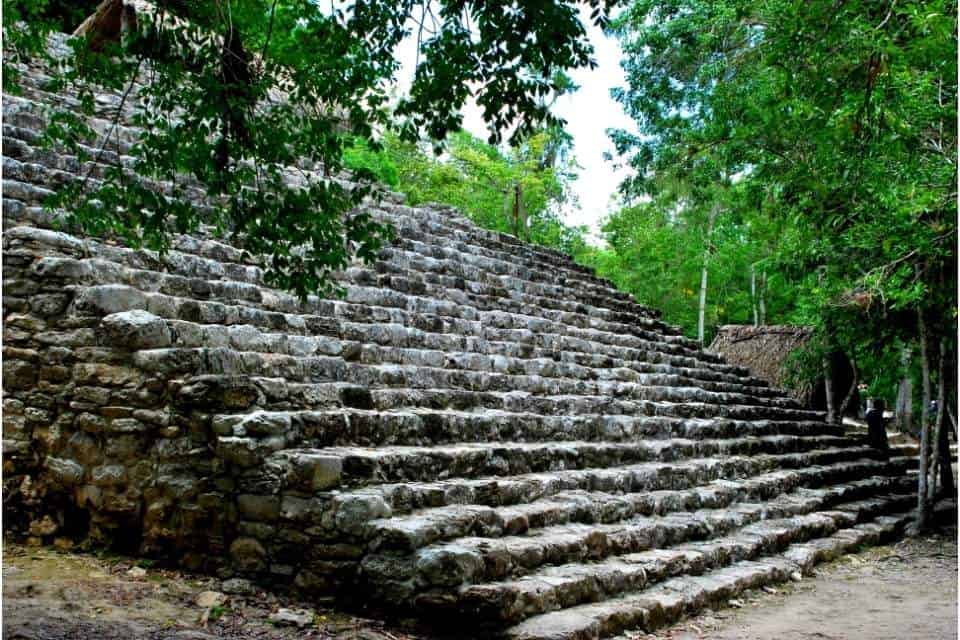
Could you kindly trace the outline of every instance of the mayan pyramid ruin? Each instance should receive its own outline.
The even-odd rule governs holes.
[[[744,589],[781,581],[848,550],[895,536],[911,516],[915,483],[906,472],[915,461],[873,450],[778,390],[725,362],[568,257],[477,227],[449,207],[406,207],[398,197],[368,204],[370,213],[395,225],[397,239],[371,268],[356,266],[339,275],[346,297],[307,301],[263,285],[260,268],[238,249],[212,237],[180,236],[167,257],[60,230],[42,204],[47,196],[82,172],[76,157],[41,148],[45,104],[71,105],[72,95],[46,93],[42,67],[24,73],[22,96],[5,95],[3,127],[4,499],[6,532],[48,542],[61,535],[225,577],[242,576],[270,586],[427,621],[442,628],[451,622],[479,637],[578,639],[612,637],[633,629],[651,630],[705,606],[721,605]],[[93,127],[104,132],[121,98],[102,93]],[[123,150],[136,143],[138,130],[124,124],[118,131]]]

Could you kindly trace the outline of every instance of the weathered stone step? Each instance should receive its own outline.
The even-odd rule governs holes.
[[[847,480],[862,470],[862,465],[839,463],[824,468],[789,471],[774,471],[738,481],[723,479],[682,489],[653,486],[648,492],[612,493],[594,490],[565,490],[529,503],[500,507],[466,504],[420,510],[406,516],[398,516],[372,521],[369,525],[369,536],[373,542],[371,548],[382,552],[387,550],[410,551],[442,541],[465,537],[495,537],[524,534],[531,530],[569,523],[614,523],[635,516],[663,515],[671,511],[725,507],[737,501],[763,501],[801,486],[815,487],[828,482]]]
[[[544,280],[572,285],[579,289],[594,291],[626,304],[653,319],[659,318],[659,312],[639,304],[628,294],[617,290],[609,281],[596,276],[593,269],[576,264],[569,256],[553,250],[521,242],[510,236],[480,228],[466,220],[458,211],[449,207],[437,207],[426,216],[419,215],[419,210],[409,208],[402,205],[393,205],[383,208],[392,219],[401,237],[419,242],[432,243],[464,253],[489,257],[505,263],[521,264],[542,269],[545,265],[550,273]]]
[[[513,279],[512,289],[529,289],[534,291],[521,299],[507,295],[507,290],[502,288],[506,275],[496,281],[502,286],[496,290],[492,284],[464,280],[461,276],[438,276],[432,280],[426,279],[418,273],[391,263],[380,262],[377,271],[401,272],[405,275],[380,275],[372,269],[352,268],[339,276],[348,286],[358,283],[365,283],[379,289],[390,289],[427,296],[439,300],[448,300],[457,304],[468,304],[477,309],[498,311],[511,310],[530,314],[549,313],[551,309],[574,315],[568,319],[573,324],[587,327],[600,321],[609,322],[610,312],[606,308],[570,302],[573,292],[569,291],[558,294],[564,297],[550,298],[544,295],[540,284]],[[659,324],[643,318],[647,323],[613,323],[603,328],[624,331],[648,339],[654,339],[667,343],[681,344],[680,339],[653,332]],[[32,177],[32,171],[45,169],[42,165],[27,165],[10,158],[4,157],[5,175],[8,179],[6,195],[19,195],[12,180]],[[236,287],[214,281],[192,284],[195,291],[208,293],[207,298],[231,301],[223,296],[224,289],[234,295]],[[183,291],[184,282],[176,278],[170,286],[161,282],[161,292]],[[135,286],[146,277],[143,273],[127,275],[126,282]],[[73,174],[58,170],[59,182],[65,182],[73,179]],[[46,181],[52,190],[62,186],[51,178]],[[462,256],[459,261],[450,264],[463,266],[464,260]],[[500,297],[488,295],[493,292],[502,293]],[[104,268],[95,262],[94,268]],[[411,258],[407,257],[407,264],[411,264]],[[689,349],[693,345],[682,343]],[[254,302],[260,298],[255,293]],[[650,330],[637,328],[645,326]],[[593,302],[604,304],[602,300]]]
[[[850,460],[860,452],[812,450],[806,453],[735,455],[718,458],[694,458],[673,462],[659,462],[601,468],[590,468],[521,474],[508,477],[460,478],[430,482],[409,482],[368,486],[339,494],[336,500],[343,505],[355,497],[360,500],[374,498],[384,504],[392,515],[408,514],[418,510],[437,509],[459,505],[478,505],[492,508],[525,504],[548,498],[563,491],[595,491],[618,494],[664,491],[684,491],[704,483],[737,480],[751,487],[754,475],[781,474],[785,486],[808,479],[830,483],[847,478],[901,473],[915,461],[903,458],[888,461],[869,459]],[[311,485],[289,473],[288,480],[271,486],[271,491],[311,493]]]
[[[239,532],[269,549],[274,562],[298,562],[306,545],[315,545],[310,557],[320,562],[303,567],[311,574],[334,570],[351,584],[355,584],[357,565],[368,547],[371,521],[410,511],[415,502],[434,505],[473,502],[497,507],[536,500],[579,485],[594,491],[654,492],[654,514],[711,505],[710,492],[678,492],[720,476],[738,477],[783,466],[804,468],[799,476],[783,475],[782,488],[793,487],[798,479],[816,484],[836,482],[855,477],[894,473],[915,460],[886,463],[870,460],[835,464],[852,456],[848,450],[830,451],[750,458],[731,458],[613,469],[594,469],[472,480],[459,479],[444,482],[370,486],[352,491],[329,491],[339,486],[343,460],[319,450],[286,453],[235,476],[240,520],[237,524]],[[743,495],[766,496],[776,489],[767,479],[748,480],[738,483]],[[820,462],[830,466],[805,469]],[[277,538],[276,532],[296,532]]]
[[[20,72],[18,79],[19,95],[5,96],[4,105],[6,115],[8,109],[42,115],[36,110],[55,106],[80,113],[84,104],[73,90],[56,93],[47,90],[54,78],[38,67],[28,64],[12,63]],[[122,96],[114,92],[94,91],[92,105],[94,116],[101,119],[115,119],[122,102]],[[136,105],[128,99],[122,106],[122,121],[127,122],[136,113]],[[46,127],[47,122],[44,118],[38,125]],[[15,99],[9,107],[6,103],[9,98]]]
[[[549,279],[539,280],[543,274],[518,266],[516,262],[499,259],[490,263],[465,263],[462,258],[472,249],[483,251],[478,247],[423,242],[413,239],[424,235],[417,232],[410,232],[413,237],[402,236],[390,247],[381,251],[381,261],[375,268],[375,274],[386,276],[399,276],[410,280],[414,286],[437,286],[490,295],[496,290],[499,297],[511,298],[519,306],[543,301],[549,309],[559,302],[575,305],[572,310],[620,323],[644,328],[669,336],[674,336],[674,328],[636,311],[636,304],[600,293],[585,293],[578,284],[565,281],[560,285]],[[358,268],[356,272],[352,269],[343,275],[357,280],[373,278],[368,269]],[[687,345],[697,349],[698,344],[688,340]]]
[[[673,336],[671,332],[673,328],[668,328],[657,321],[650,326],[658,327],[667,331],[663,335],[665,340],[684,344],[691,349],[696,349],[698,345],[693,341],[677,336]],[[43,165],[38,164],[34,164],[32,171],[34,172],[43,170]],[[594,308],[595,313],[591,315],[598,313],[603,313],[606,311],[603,307]],[[7,159],[8,163],[15,164],[20,161],[12,159]],[[715,358],[712,355],[703,356],[708,359]],[[629,323],[624,326],[631,327],[636,323]],[[7,196],[16,195],[12,190]],[[515,260],[512,262],[505,262],[505,264],[514,264]],[[37,178],[32,173],[30,177]],[[461,264],[464,257],[461,255]],[[18,172],[13,172],[14,176]],[[446,245],[444,248],[449,249]],[[52,183],[51,186],[56,186]]]
[[[447,215],[447,219],[438,217],[429,228],[435,233],[444,230],[448,233],[439,237],[449,245],[450,234],[462,234],[471,240],[487,246],[461,246],[470,256],[478,256],[483,248],[512,265],[526,261],[539,268],[550,267],[536,275],[547,281],[556,278],[558,272],[569,274],[577,289],[595,292],[595,295],[640,309],[648,316],[657,315],[650,310],[640,307],[628,296],[617,291],[610,283],[596,277],[591,270],[575,264],[565,255],[542,248],[536,249],[507,236],[488,232],[477,235],[477,229],[468,224],[458,223]],[[61,102],[71,99],[64,96],[55,96],[39,90],[35,87],[29,87],[23,96],[10,96],[5,104],[6,120],[14,130],[7,133],[8,139],[17,140],[16,133],[39,131],[45,128],[45,118],[41,114],[44,108],[35,100]],[[113,126],[114,116],[105,114],[88,119],[94,130],[102,132],[108,130],[121,140],[121,153],[127,153],[140,134],[139,130],[122,121],[117,126]],[[414,218],[403,214],[401,210],[393,209],[389,214],[408,224],[403,228],[407,235],[413,235],[414,229],[425,232],[421,214]],[[103,94],[98,97],[108,109],[119,103],[119,97]],[[89,140],[90,145],[99,146],[98,140]],[[410,222],[417,226],[411,229]]]
[[[822,435],[819,441],[837,446],[859,443],[857,439],[824,435],[830,428],[818,423],[806,423],[766,421],[749,422],[737,433],[713,433],[708,419],[701,427],[700,421],[660,416],[590,414],[585,410],[577,414],[516,412],[499,409],[483,409],[475,411],[413,407],[385,410],[370,409],[372,397],[364,388],[342,383],[335,388],[325,387],[315,396],[330,409],[272,411],[259,409],[249,413],[216,414],[211,423],[214,432],[220,436],[284,435],[288,442],[305,441],[316,447],[341,446],[422,445],[468,442],[513,442],[576,441],[629,442],[643,439],[656,440],[676,438],[704,439],[723,437],[808,436]],[[242,381],[233,386],[206,384],[201,391],[191,384],[178,402],[186,411],[196,407],[205,412],[219,397],[236,403],[237,391],[245,388]],[[252,390],[242,395],[252,404],[259,396]],[[232,388],[236,392],[225,396],[223,388]]]
[[[605,358],[596,363],[580,364],[572,358],[578,352],[560,352],[560,360],[547,356],[559,353],[531,347],[519,356],[502,354],[519,352],[514,343],[482,340],[464,343],[462,337],[428,333],[416,329],[370,324],[339,323],[325,328],[335,336],[302,336],[260,330],[250,325],[229,325],[201,324],[180,320],[166,320],[170,338],[163,343],[178,348],[230,348],[243,351],[302,357],[315,355],[340,356],[364,364],[395,364],[504,373],[512,375],[529,375],[626,383],[609,391],[620,396],[633,385],[671,388],[631,394],[640,398],[667,400],[677,402],[693,401],[780,407],[793,410],[800,407],[795,400],[780,396],[776,390],[720,381],[703,380],[674,374],[650,373],[651,365]],[[369,343],[370,338],[419,346],[383,346]],[[123,317],[106,316],[109,323],[121,323]],[[473,347],[472,351],[459,351],[463,347]]]
[[[34,117],[30,114],[16,113],[8,118],[5,114],[3,128],[4,148],[4,198],[13,197],[25,204],[46,205],[45,191],[56,191],[83,175],[91,190],[99,188],[112,166],[122,162],[126,171],[132,172],[135,159],[123,154],[118,156],[115,151],[101,151],[99,145],[90,146],[79,143],[77,147],[88,154],[88,158],[100,158],[99,162],[67,156],[57,156],[57,162],[53,167],[43,162],[45,150],[34,150],[30,144],[43,145],[36,135],[36,131],[22,126]],[[177,196],[172,183],[145,178],[141,178],[144,185],[167,197]],[[198,202],[204,200],[206,193],[198,186],[191,186],[191,180],[185,180],[183,184],[178,182],[177,187],[181,189],[181,194]],[[94,118],[92,125],[104,132],[110,129],[111,121]],[[34,191],[24,190],[24,184],[34,186]]]
[[[48,97],[49,93],[38,94],[35,89],[28,88],[20,95],[12,95],[4,94],[4,125],[17,128],[26,142],[39,142],[35,135],[44,131],[48,125],[48,119],[45,114],[50,112],[51,105],[44,104],[37,99]],[[101,109],[101,113],[83,117],[83,121],[94,131],[94,137],[81,137],[78,141],[90,148],[95,149],[101,145],[105,132],[111,131],[110,147],[117,149],[117,140],[122,153],[129,154],[133,145],[142,137],[142,129],[131,126],[121,119],[114,127],[115,109],[113,114],[106,113]]]
[[[95,251],[98,260],[105,260],[130,263],[137,268],[148,266],[146,271],[133,270],[121,275],[134,285],[145,285],[150,289],[157,289],[157,277],[162,282],[169,280],[173,291],[180,294],[209,297],[211,289],[229,287],[228,295],[243,299],[262,302],[263,293],[257,284],[238,282],[189,282],[182,279],[172,279],[156,273],[157,269],[181,268],[185,262],[190,268],[187,273],[196,272],[196,261],[182,260],[182,255],[169,254],[167,264],[161,265],[146,252],[137,252],[109,245],[98,245],[95,241],[89,240],[77,248],[82,251],[84,246],[90,251]],[[231,278],[241,277],[254,267],[235,265],[232,269],[219,263],[212,263],[217,266],[206,265],[203,275],[216,280],[225,276],[225,268],[229,269]],[[300,308],[297,300],[291,296],[273,292],[269,299],[275,310],[284,311],[293,311]],[[68,269],[68,264],[61,264],[48,260],[45,265],[47,277],[56,277],[60,271],[70,275],[88,275],[76,273],[83,268],[78,266]],[[17,241],[29,242],[32,238],[18,236],[38,236],[42,230],[30,228],[21,228],[12,230],[9,250],[15,250]],[[222,243],[206,242],[221,260],[228,259],[230,251]],[[444,305],[437,301],[431,301],[434,306],[440,305],[441,310],[462,315],[466,310],[457,305],[450,304]],[[376,301],[370,299],[363,289],[359,287],[356,299],[368,305]],[[532,317],[524,317],[518,326],[525,327],[531,322],[542,324],[545,320]],[[330,309],[323,309],[325,301],[314,301],[314,306],[319,306],[316,311],[328,316]],[[565,322],[577,319],[564,316],[556,329],[565,330]],[[495,324],[503,324],[503,319],[509,318],[511,314],[500,313]],[[429,313],[437,310],[422,309],[415,305],[410,309],[420,313]],[[489,321],[481,317],[475,310],[465,317]],[[391,301],[391,305],[394,309],[397,301]],[[543,327],[537,326],[537,330],[542,332]],[[416,300],[415,298],[408,301],[408,305]],[[384,295],[378,289],[376,295]],[[735,369],[728,366],[729,371]]]
[[[604,395],[571,395],[547,396],[515,391],[500,392],[441,389],[370,388],[346,382],[297,383],[284,378],[249,375],[221,375],[211,374],[172,380],[166,385],[176,405],[184,412],[200,411],[225,414],[224,420],[241,420],[244,412],[254,408],[269,411],[306,412],[334,408],[347,408],[382,411],[427,410],[434,412],[451,412],[473,420],[479,413],[490,411],[495,415],[505,415],[509,420],[532,418],[535,422],[553,430],[564,429],[571,438],[607,437],[618,440],[644,433],[695,438],[753,435],[845,435],[843,427],[815,421],[771,420],[738,420],[722,418],[682,418],[660,415],[656,405]],[[659,381],[660,376],[651,376],[651,381]],[[667,383],[652,388],[669,387]]]
[[[815,564],[832,559],[866,545],[877,544],[895,537],[914,516],[909,512],[901,511],[889,516],[880,516],[849,528],[842,528],[834,534],[791,545],[784,552],[754,560],[743,560],[699,576],[675,578],[636,593],[591,604],[581,605],[533,617],[508,630],[504,636],[510,640],[596,640],[634,629],[651,632],[707,607],[721,607],[730,599],[746,590],[789,580],[794,571],[809,571]]]
[[[471,337],[462,335],[472,328],[456,324],[436,328],[452,330],[465,329],[454,333],[436,333],[394,322],[384,324],[356,323],[340,320],[326,323],[323,329],[328,335],[300,335],[257,328],[249,324],[237,325],[204,324],[182,320],[168,320],[172,345],[180,347],[230,347],[242,350],[301,356],[320,354],[331,355],[350,353],[352,359],[362,362],[386,362],[440,365],[451,359],[466,361],[472,368],[522,373],[539,360],[545,366],[566,368],[582,377],[624,378],[630,381],[652,384],[698,387],[710,391],[734,393],[762,398],[789,408],[798,408],[798,403],[775,389],[747,384],[741,379],[704,370],[649,363],[635,359],[646,356],[648,352],[628,352],[609,357],[595,353],[590,343],[563,341],[564,349],[539,346],[550,343],[548,335],[538,333],[534,344],[524,344],[496,339],[497,335],[488,328],[480,329],[484,336]]]
[[[606,299],[640,308],[625,295],[615,290],[611,285],[591,276],[590,270],[577,266],[566,256],[543,250],[534,250],[528,245],[514,242],[502,247],[497,253],[499,257],[511,258],[507,264],[516,265],[520,254],[526,253],[532,256],[527,260],[541,269],[547,265],[553,268],[535,273],[539,277],[545,279],[555,278],[557,270],[569,272],[578,288],[596,291],[597,299]],[[18,132],[28,132],[39,131],[45,128],[45,118],[36,112],[40,107],[31,99],[29,90],[26,96],[11,96],[5,105],[6,119],[12,130],[7,132],[7,138],[19,142]],[[121,123],[112,129],[113,115],[106,117],[94,117],[89,120],[95,131],[110,130],[122,139],[121,152],[127,153],[139,134],[139,130]],[[459,232],[472,230],[467,226],[449,227]],[[89,150],[95,152],[99,141],[91,140]],[[469,253],[471,247],[475,250],[482,247],[463,246],[470,256],[479,253]],[[109,166],[110,159],[103,158],[103,168]],[[50,94],[43,93],[43,98],[53,98]],[[22,150],[18,156],[28,157]],[[447,227],[435,224],[434,229]],[[648,308],[645,315],[653,315]],[[92,153],[91,157],[97,157],[98,153]],[[401,220],[409,221],[404,215]],[[504,243],[495,241],[499,246]]]
[[[534,308],[540,311],[573,312],[654,332],[665,336],[666,341],[676,342],[689,348],[698,349],[700,344],[669,332],[670,328],[662,322],[636,312],[635,305],[598,293],[590,293],[571,286],[551,283],[549,276],[505,260],[493,259],[479,259],[476,255],[454,249],[447,244],[418,242],[402,236],[393,246],[381,251],[379,264],[372,268],[354,267],[341,275],[341,280],[389,283],[398,290],[446,290],[454,301],[467,299],[476,307],[487,297],[486,308],[506,308],[511,302],[521,313],[524,308]]]
[[[377,483],[420,482],[452,478],[475,478],[485,476],[507,476],[528,473],[629,465],[646,462],[669,461],[713,456],[770,453],[810,449],[817,445],[818,439],[781,436],[711,440],[655,440],[643,442],[605,443],[572,441],[529,443],[469,443],[428,447],[398,446],[367,448],[358,447],[296,448],[281,435],[263,437],[218,436],[216,440],[217,456],[238,467],[249,469],[255,477],[256,468],[269,458],[271,465],[293,462],[302,455],[320,455],[341,461],[340,486],[353,486]],[[846,459],[883,457],[884,453],[865,447],[820,450],[825,463]],[[795,460],[787,454],[780,459],[783,468],[794,468],[803,455]]]
[[[608,386],[603,395],[570,395],[542,396],[520,391],[478,391],[438,388],[408,389],[378,388],[370,390],[373,406],[379,409],[392,409],[410,406],[418,406],[439,409],[489,409],[550,414],[565,410],[581,413],[601,413],[609,415],[644,415],[643,406],[630,399],[632,386],[699,388],[694,382],[681,376],[669,374],[643,374],[640,379],[629,385]],[[843,429],[835,425],[830,425],[831,432],[842,433]],[[718,383],[719,388],[706,389],[710,391],[723,391],[722,383]],[[815,420],[806,422],[815,422],[823,427],[825,423]]]
[[[736,503],[721,509],[701,509],[691,512],[676,512],[661,516],[637,516],[615,524],[569,524],[545,527],[521,536],[506,536],[499,538],[471,537],[425,547],[408,556],[368,554],[360,566],[372,589],[382,589],[396,603],[405,590],[409,597],[419,593],[450,590],[465,585],[496,581],[528,574],[545,566],[586,562],[694,541],[705,540],[751,523],[809,513],[830,505],[831,491],[811,491],[784,493],[764,503]],[[904,494],[900,509],[909,506],[909,496]],[[882,503],[872,508],[882,508]]]
[[[604,318],[614,311],[606,307],[610,306],[621,309],[620,313],[627,316],[626,309],[632,309],[635,313],[635,304],[626,303],[605,293],[590,294],[576,289],[555,285],[552,297],[544,284],[503,274],[496,282],[501,286],[506,286],[512,290],[530,294],[523,303],[532,309],[536,302],[543,308],[576,311],[596,317]],[[73,179],[73,173],[60,169],[52,169],[38,163],[30,163],[11,157],[5,157],[5,175],[11,180],[18,180],[22,183],[30,182],[38,188],[56,189]],[[696,343],[674,333],[674,329],[657,320],[653,320],[642,314],[635,314],[633,324],[663,332],[665,341],[673,341],[691,348],[698,347]],[[482,273],[484,268],[496,272],[489,263],[491,259],[482,259],[476,255],[467,253],[459,256],[459,262],[453,262],[451,268],[459,267],[461,271],[468,260],[479,264],[475,270]],[[89,176],[89,180],[98,180],[110,166],[106,162],[91,168],[89,163],[75,169]],[[469,288],[473,294],[479,295],[482,289],[497,286],[492,283],[473,282],[469,283],[464,282],[459,289]],[[7,130],[9,140],[14,143],[13,154],[25,160],[29,151],[15,148],[18,141],[15,129]],[[529,278],[548,281],[554,276],[548,272],[518,269]],[[10,182],[5,193],[8,197],[17,195],[22,192],[22,186],[15,190]],[[518,270],[515,261],[501,261],[514,271]],[[450,280],[448,276],[445,285],[459,284],[460,280]],[[521,304],[514,296],[506,296],[510,302]],[[412,278],[423,283],[430,280],[418,279],[414,271]],[[203,195],[199,190],[193,195],[198,199]],[[41,202],[39,198],[30,198],[28,202]],[[494,304],[492,308],[504,308],[503,304]],[[397,273],[398,267],[393,268],[386,271]],[[45,198],[46,192],[35,192]],[[168,186],[159,190],[170,191]],[[435,279],[433,285],[441,284]],[[383,256],[390,256],[389,250]],[[409,283],[402,288],[410,288]]]
[[[828,490],[824,505],[831,510],[764,520],[735,529],[721,537],[613,557],[597,562],[551,566],[514,580],[461,587],[455,596],[436,594],[432,600],[429,594],[418,598],[418,605],[428,608],[428,615],[462,620],[468,618],[488,627],[516,624],[525,618],[586,603],[602,601],[629,592],[639,591],[674,576],[697,575],[740,561],[782,551],[791,544],[832,534],[838,529],[850,527],[874,514],[861,503],[849,501],[893,491],[902,495],[910,489],[903,485],[902,479],[872,478]],[[873,508],[888,509],[895,503],[900,504],[904,497],[875,500]]]
[[[209,324],[233,324],[231,316],[274,329],[282,328],[288,333],[302,333],[311,316],[287,311],[311,311],[328,318],[343,306],[327,301],[314,300],[304,308],[293,296],[273,293],[254,284],[228,280],[193,278],[161,273],[162,264],[143,265],[147,254],[105,245],[83,248],[96,251],[97,258],[45,258],[32,267],[44,278],[88,285],[80,294],[90,311],[123,310],[116,301],[110,306],[98,309],[105,296],[104,287],[110,287],[108,298],[124,298],[120,283],[132,288],[125,297],[138,299],[139,308],[148,308],[165,318],[187,320],[205,320]],[[564,349],[563,342],[584,340],[577,350],[591,352],[598,346],[605,352],[611,347],[642,349],[648,353],[646,360],[659,361],[663,356],[689,358],[687,364],[724,373],[738,372],[736,368],[712,362],[701,353],[667,343],[659,334],[631,330],[627,325],[613,325],[600,329],[594,328],[598,321],[574,314],[564,314],[562,322],[500,311],[482,312],[466,305],[419,297],[375,287],[348,287],[347,302],[381,309],[381,322],[396,322],[391,316],[397,309],[476,322],[470,333],[489,339],[529,343],[535,339],[543,342],[551,335],[555,352]],[[42,235],[31,227],[10,230],[7,250],[15,253],[17,241],[28,242]],[[373,320],[377,309],[366,308],[358,317]],[[582,327],[573,328],[579,317]],[[223,245],[213,245],[221,254]],[[750,383],[760,387],[759,382],[751,378]],[[174,262],[169,255],[166,267]],[[285,313],[281,321],[276,315]],[[127,260],[136,266],[126,266]]]
[[[553,275],[498,258],[491,258],[456,250],[439,238],[429,242],[415,241],[407,237],[400,237],[392,246],[381,251],[379,263],[374,268],[354,267],[339,275],[343,282],[388,280],[400,283],[397,289],[447,291],[451,299],[474,298],[502,298],[519,306],[579,313],[608,320],[621,316],[627,324],[662,334],[668,328],[664,323],[635,312],[629,313],[633,306],[616,298],[569,283],[559,284],[551,282]],[[699,347],[685,338],[666,333],[668,339],[694,348]]]
[[[225,348],[163,348],[137,351],[134,355],[134,364],[144,372],[166,378],[188,375],[250,375],[307,382],[343,381],[370,388],[389,387],[412,389],[456,389],[503,392],[512,390],[541,395],[609,395],[643,402],[645,414],[692,418],[709,418],[718,417],[747,420],[773,419],[791,421],[815,421],[821,416],[819,412],[765,405],[719,404],[712,402],[694,401],[691,397],[710,394],[701,390],[664,392],[673,400],[679,394],[692,399],[678,402],[642,400],[646,397],[657,397],[661,388],[614,381],[581,380],[537,375],[517,375],[449,368],[411,365],[369,365],[352,362],[341,357],[298,357],[256,352],[243,352]]]

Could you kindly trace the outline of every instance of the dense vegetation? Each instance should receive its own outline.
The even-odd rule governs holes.
[[[560,209],[571,201],[570,184],[577,168],[565,148],[567,143],[550,130],[542,130],[505,149],[480,140],[465,131],[451,135],[440,158],[422,145],[402,141],[394,136],[386,136],[382,150],[374,152],[359,144],[346,150],[345,161],[349,168],[370,170],[384,184],[405,194],[409,204],[436,202],[454,205],[479,225],[576,255],[584,251],[583,230],[568,227],[562,221]]]
[[[956,4],[939,1],[887,2],[764,0],[760,2],[636,1],[617,19],[613,29],[622,42],[628,85],[615,95],[638,124],[639,135],[614,132],[618,149],[629,157],[636,176],[623,186],[626,195],[650,201],[641,206],[674,219],[678,232],[699,235],[706,275],[722,248],[729,224],[755,261],[761,261],[794,289],[788,319],[817,326],[822,350],[843,349],[872,381],[900,369],[899,347],[920,353],[923,424],[927,424],[935,377],[940,409],[935,432],[945,435],[945,403],[956,395],[951,373],[956,370],[957,106]],[[634,215],[630,210],[612,216],[613,230]]]

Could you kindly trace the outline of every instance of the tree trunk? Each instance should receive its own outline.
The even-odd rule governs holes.
[[[923,311],[918,310],[918,324],[920,336],[920,344],[922,375],[921,439],[920,444],[918,480],[918,502],[915,527],[917,531],[921,531],[926,527],[929,517],[927,494],[929,435],[929,407],[931,396],[929,349],[927,329]]]
[[[948,380],[948,363],[947,342],[944,338],[940,340],[940,360],[938,370],[938,380],[936,430],[937,465],[939,469],[939,482],[941,492],[946,495],[951,495],[955,492],[950,453],[947,419],[947,395],[946,391]]]
[[[823,373],[824,377],[825,399],[827,414],[827,423],[837,423],[834,403],[832,369],[829,356],[824,356],[822,360]]]
[[[525,241],[529,241],[529,227],[526,208],[523,201],[522,194],[522,188],[518,183],[518,194],[520,218],[520,223],[523,235],[522,237]]]
[[[513,189],[513,196],[512,211],[514,234],[517,238],[521,238],[520,229],[520,187],[519,183],[515,183]]]
[[[852,382],[842,402],[838,412],[838,422],[842,422],[843,418],[847,411],[852,400],[856,393],[859,382],[859,371],[857,367],[855,359],[851,357],[850,362],[853,373]]]
[[[701,278],[698,313],[698,340],[702,346],[704,342],[705,328],[705,314],[708,274],[709,259],[711,251],[711,238],[715,222],[720,206],[715,204],[711,209],[708,220],[708,224],[705,237],[705,245]]]
[[[913,388],[911,372],[912,351],[912,347],[905,344],[901,351],[901,361],[904,372],[903,376],[899,384],[895,408],[897,424],[900,432],[913,433]]]
[[[766,313],[765,296],[767,285],[767,275],[765,271],[761,274],[761,279],[759,291],[759,321],[760,325],[766,325]]]
[[[751,265],[750,274],[751,297],[753,318],[753,326],[759,326],[759,319],[757,299],[756,278],[756,270],[755,265]]]

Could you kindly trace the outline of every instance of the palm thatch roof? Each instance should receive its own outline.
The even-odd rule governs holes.
[[[815,391],[813,384],[802,384],[799,388],[790,384],[788,359],[792,354],[805,347],[813,336],[813,331],[810,327],[786,325],[766,325],[762,326],[742,325],[723,325],[719,329],[709,349],[723,355],[728,362],[749,368],[753,375],[767,381],[773,386],[786,389],[796,398],[809,404]]]

